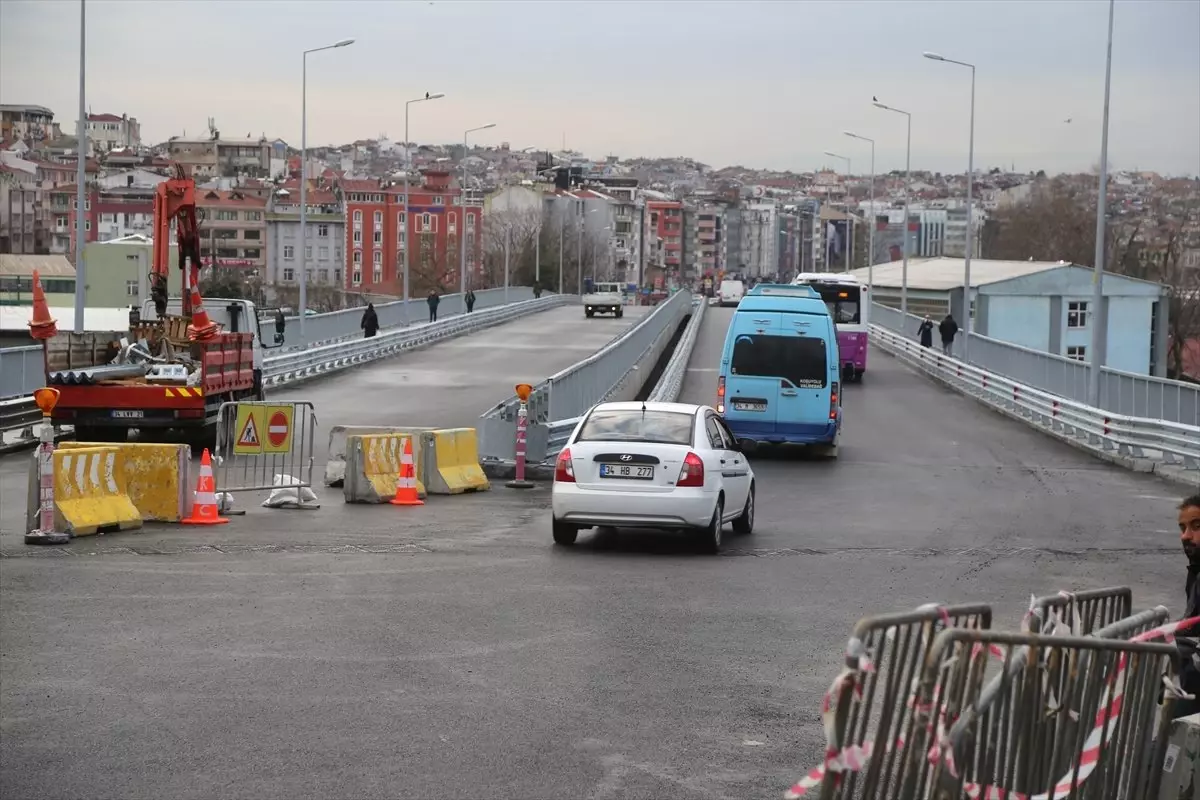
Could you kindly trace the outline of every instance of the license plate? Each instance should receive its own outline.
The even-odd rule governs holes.
[[[761,403],[745,402],[733,401],[733,409],[740,411],[762,412],[766,410],[766,405]]]
[[[128,419],[138,419],[143,418],[144,414],[143,410],[113,410],[111,414],[113,418]]]
[[[617,464],[600,464],[600,477],[607,478],[644,479],[644,480],[653,479],[654,475],[654,467],[648,466]]]

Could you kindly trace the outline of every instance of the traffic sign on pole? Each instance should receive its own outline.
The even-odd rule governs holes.
[[[265,409],[266,427],[266,440],[263,444],[263,453],[281,454],[290,452],[292,448],[294,406],[270,406]]]

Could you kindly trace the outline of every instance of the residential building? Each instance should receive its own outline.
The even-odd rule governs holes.
[[[32,302],[32,276],[34,271],[38,271],[40,280],[50,306],[72,305],[74,301],[75,281],[75,268],[61,255],[47,255],[0,254],[0,305],[14,305],[29,306]]]
[[[695,272],[698,277],[717,277],[725,268],[725,256],[724,225],[725,217],[723,205],[712,202],[702,201],[685,209],[685,261]]]
[[[155,188],[151,186],[128,186],[106,189],[91,184],[86,191],[84,213],[85,243],[121,238],[133,234],[152,235]],[[65,184],[50,190],[49,216],[52,221],[51,232],[51,252],[64,254],[74,261],[77,205],[76,186]]]
[[[759,198],[751,200],[743,200],[726,208],[725,219],[728,236],[726,247],[727,261],[726,271],[736,273],[744,277],[764,278],[774,275],[777,269],[778,229],[777,217],[778,207],[773,199]]]
[[[216,176],[229,177],[243,176],[265,178],[270,178],[272,143],[265,138],[234,140],[216,138],[204,139],[187,139],[174,136],[167,144],[169,159],[183,165],[197,181]]]
[[[0,104],[0,141],[29,140],[36,142],[50,141],[61,137],[61,131],[58,124],[54,122],[54,114],[49,108],[33,105]]]
[[[623,176],[588,176],[589,183],[598,184],[603,194],[609,198],[612,205],[609,237],[610,263],[615,271],[615,277],[627,283],[638,283],[642,261],[651,243],[643,240],[644,226],[643,212],[644,204],[639,195],[638,178]],[[675,249],[678,258],[682,255],[680,246]],[[682,217],[679,221],[682,235]]]
[[[136,119],[124,114],[120,115],[106,113],[96,114],[88,113],[86,120],[87,136],[95,151],[106,153],[117,148],[139,148],[141,143],[140,125]]]
[[[421,181],[410,185],[406,204],[402,184],[366,179],[342,179],[341,185],[346,211],[346,286],[350,291],[403,295],[403,253],[406,248],[413,248],[409,261],[412,296],[431,288],[458,289],[460,267],[460,236],[465,247],[468,273],[473,282],[482,272],[482,199],[470,194],[464,199],[458,186],[452,185],[448,170],[423,170]]]
[[[778,215],[778,261],[776,273],[780,282],[787,283],[801,271],[801,253],[804,237],[803,221],[800,212],[793,206],[785,206]]]
[[[41,216],[39,204],[41,190],[38,184],[36,163],[16,158],[7,158],[0,162],[0,253],[31,254],[45,251],[48,245],[44,231],[44,220]]]
[[[1092,268],[1063,262],[1043,262],[972,259],[971,282],[972,329],[978,334],[1005,342],[1082,361],[1090,361],[1092,328],[1098,309],[1093,308]],[[1104,278],[1104,308],[1098,310],[1108,318],[1104,362],[1110,368],[1139,374],[1166,375],[1169,301],[1166,286],[1110,273]],[[907,279],[909,313],[940,318],[948,312],[963,321],[963,258],[909,259]],[[873,266],[874,301],[897,309],[900,305],[902,261]],[[866,281],[866,267],[854,272]]]
[[[152,267],[153,241],[149,236],[134,234],[106,241],[88,243],[85,247],[85,258],[87,281],[85,292],[86,305],[90,308],[115,308],[141,305],[142,301],[149,298],[149,276]],[[183,280],[178,265],[178,248],[173,240],[170,245],[170,260],[167,277],[170,296],[181,297]]]
[[[291,181],[275,192],[268,202],[266,210],[266,267],[263,280],[270,285],[298,283],[301,265],[307,269],[306,281],[310,285],[344,286],[346,227],[345,209],[340,196],[334,189],[311,182],[306,194],[306,222],[304,243],[300,239],[300,224],[299,181]]]
[[[209,189],[196,191],[196,206],[202,218],[200,247],[202,264],[207,267],[215,263],[223,267],[237,267],[247,270],[248,275],[262,275],[265,267],[266,227],[266,200],[237,190],[223,190]]]
[[[140,168],[110,170],[96,179],[96,184],[103,189],[109,189],[131,187],[153,188],[167,179],[166,175],[156,171]]]
[[[684,207],[681,201],[665,199],[646,199],[645,204],[645,224],[643,238],[646,243],[646,265],[653,264],[678,277],[683,265],[684,217]]]

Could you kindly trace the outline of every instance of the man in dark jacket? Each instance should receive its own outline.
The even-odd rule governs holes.
[[[469,288],[464,298],[467,313],[472,313],[476,300],[476,296],[472,289]]]
[[[364,338],[374,337],[379,329],[379,323],[377,313],[373,306],[373,304],[369,303],[362,317],[360,326],[364,332]]]
[[[440,301],[440,297],[435,289],[430,291],[427,299],[427,303],[429,308],[429,322],[432,323],[437,321],[437,311]]]
[[[1185,583],[1186,605],[1182,619],[1200,616],[1200,525],[1200,493],[1184,498],[1178,509],[1178,520],[1183,550],[1188,559],[1187,575]],[[1173,715],[1176,718],[1189,715],[1200,711],[1200,667],[1197,663],[1197,641],[1195,637],[1200,636],[1200,631],[1194,629],[1190,631],[1181,630],[1176,640],[1180,655],[1179,676],[1182,688],[1197,699],[1176,699]]]
[[[942,342],[943,350],[944,354],[952,357],[954,340],[959,330],[959,326],[951,314],[947,314],[938,326]]]
[[[920,343],[923,347],[931,348],[933,340],[933,330],[934,326],[930,316],[926,315],[920,325],[918,331],[918,336]]]

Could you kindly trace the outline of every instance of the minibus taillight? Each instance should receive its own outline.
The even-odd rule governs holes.
[[[836,420],[837,416],[839,400],[839,383],[835,381],[831,385],[829,419],[832,420]]]
[[[725,386],[725,377],[721,375],[718,379],[717,396],[717,412],[723,414],[724,410]]]

